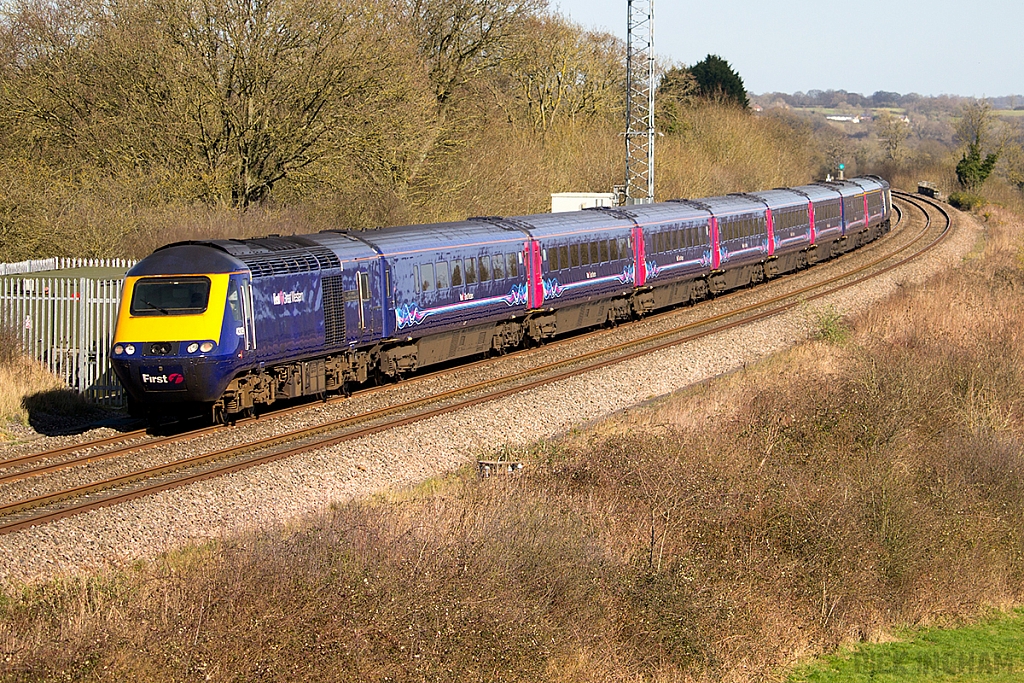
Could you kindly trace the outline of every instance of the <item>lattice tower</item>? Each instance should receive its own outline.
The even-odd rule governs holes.
[[[654,98],[655,93],[654,72],[654,0],[627,0],[628,4],[626,134],[626,204],[650,203],[654,201]]]

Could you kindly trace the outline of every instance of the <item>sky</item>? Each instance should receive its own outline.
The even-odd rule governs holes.
[[[843,90],[869,95],[880,90],[931,96],[943,94],[984,97],[1024,94],[1024,0],[853,0],[825,2],[820,0],[654,0],[655,51],[659,58],[678,64],[692,65],[712,53],[726,59],[741,76],[749,93]],[[549,0],[550,8],[588,28],[608,31],[625,39],[628,0]]]

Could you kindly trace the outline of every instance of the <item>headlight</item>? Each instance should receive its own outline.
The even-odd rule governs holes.
[[[125,353],[129,355],[133,355],[135,352],[135,348],[133,344],[129,344],[125,346]]]
[[[214,349],[215,345],[213,342],[204,342],[199,346],[200,350],[204,353],[208,353]]]
[[[125,349],[123,345],[119,344],[118,344],[114,346],[113,350],[114,354],[119,355],[123,354]]]
[[[199,344],[194,342],[187,347],[187,352],[191,354],[191,353],[195,353],[199,348]]]

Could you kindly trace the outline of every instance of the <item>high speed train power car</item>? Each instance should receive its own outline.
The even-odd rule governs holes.
[[[113,369],[128,392],[133,410],[153,417],[202,411],[221,421],[284,398],[323,394],[375,379],[394,378],[432,364],[487,352],[504,352],[529,340],[538,342],[574,330],[621,321],[798,270],[860,246],[889,230],[892,207],[888,182],[869,175],[848,180],[761,192],[615,208],[515,217],[480,217],[458,222],[256,239],[195,241],[165,245],[140,262],[127,274],[112,352]]]

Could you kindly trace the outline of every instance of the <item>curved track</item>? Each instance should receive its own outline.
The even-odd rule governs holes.
[[[895,191],[894,195],[925,216],[922,230],[902,246],[835,275],[750,304],[733,306],[723,313],[560,360],[541,364],[500,377],[479,381],[410,401],[402,401],[373,411],[229,447],[177,459],[37,495],[19,496],[0,504],[0,535],[48,522],[314,450],[517,393],[770,317],[886,273],[929,251],[942,241],[952,226],[950,215],[937,202]],[[146,438],[143,432],[132,432],[76,446],[0,461],[0,487],[66,470],[195,439],[226,427],[211,427],[173,436]],[[939,213],[945,224],[935,229],[927,206]],[[726,303],[751,290],[742,290],[715,299]],[[604,330],[582,335],[612,339],[613,331]],[[307,405],[275,411],[276,415],[309,409]],[[443,370],[431,375],[466,371],[466,364],[455,370]],[[898,226],[907,218],[900,210]],[[671,311],[645,320],[673,315]],[[403,382],[408,385],[428,376]],[[789,277],[772,282],[793,281]],[[103,450],[121,442],[122,446]],[[885,238],[876,244],[889,244]],[[772,289],[770,284],[757,290]]]

